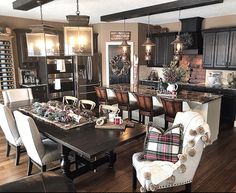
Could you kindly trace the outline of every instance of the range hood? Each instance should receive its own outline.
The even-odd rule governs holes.
[[[192,18],[180,19],[182,24],[181,31],[181,37],[184,42],[185,42],[183,50],[183,54],[202,54],[203,50],[203,38],[201,32],[202,26],[202,22],[204,18],[200,17],[196,17]]]

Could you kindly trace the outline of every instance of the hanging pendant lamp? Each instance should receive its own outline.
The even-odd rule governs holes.
[[[173,46],[174,44],[174,58],[172,59],[177,60],[181,60],[182,56],[183,47],[184,43],[181,39],[180,34],[180,30],[181,26],[179,25],[178,35],[177,35],[175,40],[172,42],[171,43]],[[180,9],[179,11],[179,23],[180,21]]]
[[[79,6],[79,2],[80,1],[76,0],[77,4],[77,8],[76,15],[67,15],[66,17],[69,23],[64,27],[64,35],[65,51],[65,55],[69,55],[88,56],[92,56],[93,54],[93,28],[88,26],[90,17],[86,15],[80,15]]]
[[[150,36],[150,29],[149,25],[150,23],[150,19],[148,15],[148,28],[146,41],[141,45],[144,46],[145,46],[145,61],[150,61],[151,59],[151,52],[153,46],[154,48],[155,44],[151,41]]]
[[[53,27],[49,26],[43,24],[42,1],[37,1],[40,7],[41,23],[40,25],[34,25],[30,26],[30,29],[33,31],[30,33],[26,33],[27,49],[29,58],[30,57],[34,57],[51,56],[55,56],[60,54],[59,51],[59,36],[55,34],[54,35]]]
[[[125,61],[127,60],[128,56],[128,48],[129,46],[125,38],[125,31],[126,33],[125,28],[125,18],[124,21],[124,34],[123,32],[124,36],[123,34],[123,40],[121,44],[122,50],[122,60]]]

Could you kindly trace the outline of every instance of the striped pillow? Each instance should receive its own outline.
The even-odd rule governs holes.
[[[183,131],[182,133],[183,128],[182,124],[178,124],[168,129],[164,132],[161,128],[157,128],[152,126],[149,126],[147,134],[145,139],[144,146],[144,159],[147,160],[153,161],[157,160],[164,161],[169,161],[174,163],[178,161],[178,154],[182,151]]]

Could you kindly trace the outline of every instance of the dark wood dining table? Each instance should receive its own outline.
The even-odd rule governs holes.
[[[136,122],[133,127],[127,127],[124,131],[120,130],[106,129],[99,129],[95,128],[95,123],[89,123],[73,129],[67,130],[62,129],[52,124],[44,123],[46,122],[39,119],[35,119],[35,117],[32,117],[38,127],[39,131],[47,137],[60,144],[61,148],[61,169],[63,174],[72,179],[73,179],[89,171],[92,171],[102,164],[107,163],[112,167],[116,160],[116,154],[114,150],[119,146],[137,139],[140,137],[145,135],[146,131],[145,126]],[[31,106],[33,103],[33,101],[17,101],[19,102],[10,103],[6,104],[12,111],[17,110],[23,107]],[[78,156],[80,163],[79,167],[73,170],[70,168],[71,162],[69,161],[69,157],[71,150],[75,152]]]

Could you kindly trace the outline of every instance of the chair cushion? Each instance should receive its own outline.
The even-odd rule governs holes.
[[[52,162],[60,159],[61,157],[61,156],[58,144],[53,141],[49,139],[46,139],[42,141],[43,144],[45,149],[45,153],[43,157],[42,158],[42,165],[45,165]]]
[[[144,159],[152,161],[158,160],[161,161],[169,161],[174,163],[178,161],[178,154],[182,151],[182,147],[183,131],[182,133],[183,126],[180,124],[177,125],[172,127],[164,132],[161,128],[150,126],[149,126],[144,145]]]

